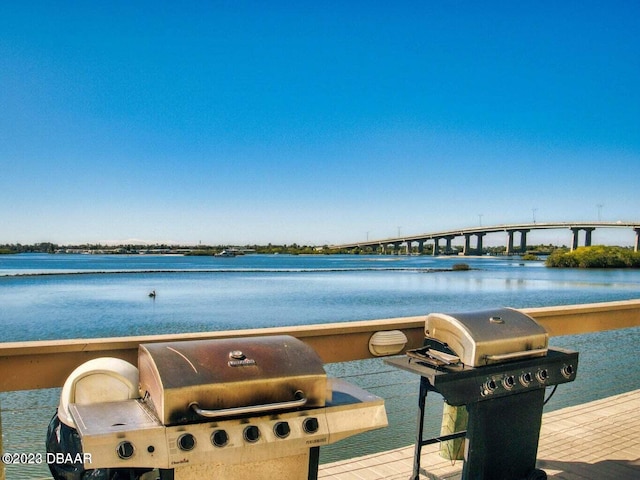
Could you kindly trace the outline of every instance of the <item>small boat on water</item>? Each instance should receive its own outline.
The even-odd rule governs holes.
[[[215,256],[220,257],[234,257],[240,255],[244,255],[244,253],[243,252],[239,250],[234,248],[229,248],[231,249],[225,249],[221,252],[215,255]]]

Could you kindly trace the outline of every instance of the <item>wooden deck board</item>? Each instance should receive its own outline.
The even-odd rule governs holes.
[[[635,480],[640,478],[640,389],[630,392],[544,414],[539,444],[537,467],[545,470],[549,478],[557,480]],[[333,463],[321,465],[318,478],[341,480],[408,479],[412,473],[413,457],[413,445],[403,448]],[[460,480],[463,461],[452,462],[439,456],[439,445],[423,446],[420,478],[432,480]]]

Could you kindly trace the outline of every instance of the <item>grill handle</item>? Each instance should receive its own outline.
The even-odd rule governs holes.
[[[303,406],[307,403],[307,399],[302,391],[298,390],[295,394],[296,399],[295,400],[276,403],[227,408],[228,409],[213,410],[201,409],[196,401],[191,403],[188,406],[197,414],[206,418],[213,418],[258,413],[268,411],[282,410],[286,409],[295,408]]]
[[[506,353],[504,354],[486,355],[484,358],[491,361],[503,361],[521,358],[525,358],[531,356],[541,356],[546,354],[548,350],[546,347],[541,349],[536,349],[517,352]]]

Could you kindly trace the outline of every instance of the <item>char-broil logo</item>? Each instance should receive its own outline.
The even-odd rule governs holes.
[[[239,350],[234,350],[229,353],[229,358],[228,365],[231,367],[238,367],[256,365],[256,360],[247,358],[243,352]]]
[[[328,441],[327,437],[320,437],[322,438],[318,438],[305,441],[306,445],[312,446],[322,444],[326,444]]]

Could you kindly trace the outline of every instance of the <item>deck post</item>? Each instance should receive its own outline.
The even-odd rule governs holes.
[[[467,429],[468,417],[468,413],[465,406],[451,406],[445,401],[443,405],[443,415],[441,427],[441,436],[447,435],[463,431]],[[453,440],[448,440],[441,442],[439,453],[441,457],[451,460],[464,460],[465,438],[458,438]]]

